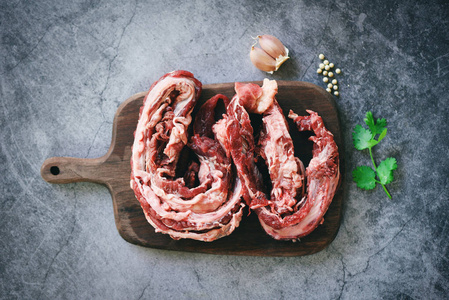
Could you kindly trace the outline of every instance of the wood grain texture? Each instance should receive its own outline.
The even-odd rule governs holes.
[[[130,160],[133,135],[137,125],[139,110],[146,92],[142,92],[130,97],[118,108],[113,124],[112,142],[109,150],[104,156],[94,159],[84,159],[64,157],[55,157],[47,159],[41,167],[41,177],[51,183],[66,183],[84,181],[99,183],[107,186],[112,196],[116,226],[121,236],[130,243],[153,248],[183,251],[231,255],[280,256],[296,256],[312,254],[320,251],[330,244],[337,234],[340,225],[343,195],[341,184],[326,215],[324,223],[313,232],[299,242],[276,241],[267,235],[261,227],[255,213],[245,214],[239,227],[229,236],[213,242],[203,242],[192,240],[173,240],[167,235],[155,233],[153,227],[147,222],[130,186]],[[276,97],[286,116],[291,108],[298,115],[306,115],[306,109],[314,110],[322,117],[327,128],[334,134],[335,140],[339,148],[341,174],[344,179],[344,155],[338,115],[333,97],[323,89],[310,83],[293,81],[278,81],[279,91]],[[311,158],[312,143],[308,139],[310,133],[299,132],[289,119],[290,130],[294,143],[296,155],[307,165]],[[234,83],[204,85],[203,90],[198,107],[208,99],[219,92],[231,98],[234,94]]]

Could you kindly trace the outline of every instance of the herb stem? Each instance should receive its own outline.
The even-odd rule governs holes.
[[[374,160],[372,152],[372,147],[369,147],[369,152],[373,166],[374,166],[376,173],[377,175],[377,167]]]
[[[378,176],[377,173],[377,167],[374,160],[372,152],[372,147],[369,147],[369,151],[371,159],[373,165],[377,176]],[[392,199],[392,198],[390,194],[386,188],[384,184],[383,184],[379,181],[376,180],[377,182],[381,184],[384,190],[389,198]]]
[[[393,199],[392,198],[390,194],[386,188],[384,184],[381,184],[384,190],[389,198],[389,199]]]

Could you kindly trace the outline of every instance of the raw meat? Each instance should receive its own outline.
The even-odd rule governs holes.
[[[309,234],[321,223],[336,191],[340,178],[338,149],[331,133],[326,129],[320,116],[312,111],[307,111],[310,115],[302,118],[291,111],[289,117],[293,119],[300,131],[311,130],[316,134],[310,138],[314,142],[313,157],[306,170],[300,160],[294,156],[293,143],[289,133],[287,122],[275,97],[277,90],[277,82],[265,79],[262,87],[252,83],[246,84],[235,83],[236,94],[228,107],[227,134],[230,145],[230,151],[240,179],[243,183],[246,189],[244,196],[251,209],[257,213],[260,222],[265,231],[275,239],[284,240],[296,240]],[[263,125],[256,145],[250,119],[249,113],[263,114]],[[263,159],[266,163],[271,181],[269,185],[264,184],[262,177],[255,163],[256,159]],[[307,180],[307,190],[303,184]],[[267,191],[267,186],[271,186],[271,191]]]
[[[175,71],[165,75],[151,86],[141,109],[132,150],[131,167],[131,185],[149,223],[159,232],[168,234],[174,239],[187,238],[205,241],[212,241],[231,234],[240,223],[245,203],[256,213],[263,228],[272,237],[279,240],[296,240],[309,234],[320,224],[336,192],[340,179],[338,148],[331,133],[325,128],[322,118],[315,111],[307,110],[309,116],[299,116],[290,110],[289,117],[296,123],[298,131],[313,131],[314,135],[309,139],[314,143],[312,159],[307,167],[295,156],[294,148],[287,121],[275,97],[278,89],[277,81],[265,79],[262,86],[251,83],[235,83],[236,94],[231,101],[224,95],[216,95],[204,103],[196,115],[194,125],[190,126],[192,119],[191,115],[201,92],[201,83],[187,71]],[[262,123],[255,133],[250,118],[256,114],[262,115]],[[226,113],[217,121],[215,110],[221,100],[226,108]]]
[[[184,71],[175,71],[165,75],[151,86],[141,109],[132,150],[131,167],[131,185],[149,223],[159,232],[168,234],[174,239],[187,238],[204,241],[212,241],[232,233],[239,224],[242,217],[244,204],[241,200],[244,190],[240,180],[235,175],[232,168],[232,161],[228,151],[222,147],[228,144],[220,129],[224,125],[225,119],[215,122],[214,108],[221,99],[226,105],[230,102],[224,95],[217,95],[206,102],[198,112],[193,127],[193,136],[189,138],[188,129],[192,119],[191,114],[201,92],[201,84],[191,73]],[[179,171],[179,165],[183,163],[182,155],[189,152],[188,148],[196,155],[197,159],[191,160],[186,169]]]

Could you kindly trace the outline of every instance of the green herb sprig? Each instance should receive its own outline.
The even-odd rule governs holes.
[[[358,187],[367,190],[375,189],[376,183],[381,184],[388,197],[392,198],[385,186],[393,181],[393,170],[397,169],[397,162],[395,158],[390,157],[380,162],[380,163],[377,167],[373,157],[372,148],[380,142],[387,135],[387,123],[384,118],[375,120],[371,111],[368,111],[364,120],[369,129],[364,128],[360,125],[356,125],[352,134],[353,138],[353,144],[357,150],[361,150],[368,149],[374,169],[374,171],[371,167],[365,166],[359,166],[352,171],[353,179],[357,184]]]

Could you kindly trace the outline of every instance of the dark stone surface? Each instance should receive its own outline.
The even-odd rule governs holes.
[[[187,2],[173,1],[1,1],[0,18],[0,129],[1,192],[0,203],[0,297],[6,299],[48,299],[59,298],[82,299],[137,299],[142,298],[207,299],[238,298],[283,299],[295,298],[312,299],[441,299],[449,297],[449,227],[448,166],[449,6],[443,1],[300,1],[296,2],[240,1]],[[106,188],[93,184],[50,185],[41,179],[39,169],[44,159],[53,156],[96,157],[103,155],[109,147],[113,116],[120,103],[133,94],[147,89],[161,75],[175,69],[190,69],[204,84],[264,79],[301,80],[324,86],[316,70],[321,52],[344,71],[339,77],[341,96],[337,100],[345,140],[346,162],[344,217],[338,236],[326,250],[312,256],[287,258],[233,257],[171,252],[136,247],[122,240],[115,227],[110,196]],[[388,188],[394,199],[389,200],[380,186],[370,192],[361,190],[352,182],[350,171],[360,164],[370,165],[369,153],[353,149],[351,135],[353,127],[362,122],[367,109],[388,121],[388,135],[373,151],[378,162],[391,155],[399,162],[394,181]],[[291,57],[275,75],[268,75],[252,67],[248,54],[253,36],[265,33],[276,35],[291,51]]]

